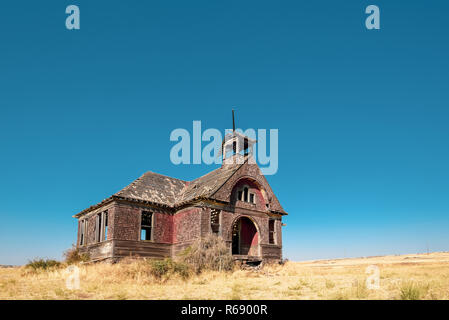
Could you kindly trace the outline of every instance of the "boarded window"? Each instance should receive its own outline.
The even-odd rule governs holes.
[[[211,209],[211,228],[213,233],[217,233],[219,232],[220,222],[220,210],[216,209]]]
[[[142,211],[141,218],[141,240],[152,240],[152,225],[153,213],[145,211]]]
[[[269,221],[269,243],[271,244],[275,244],[275,220],[271,219]]]

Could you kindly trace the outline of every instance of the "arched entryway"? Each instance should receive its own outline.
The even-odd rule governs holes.
[[[250,218],[246,217],[241,217],[236,219],[233,225],[232,230],[232,255],[259,256],[259,233],[255,224]]]

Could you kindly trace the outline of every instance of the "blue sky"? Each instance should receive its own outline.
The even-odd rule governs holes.
[[[172,165],[169,159],[171,131],[176,128],[191,129],[193,120],[201,120],[204,128],[226,129],[231,127],[230,109],[235,108],[239,128],[279,128],[279,171],[268,180],[289,216],[284,221],[284,256],[293,260],[408,253],[449,250],[449,54],[448,1],[260,1],[60,1],[1,1],[0,9],[0,264],[21,264],[34,257],[61,258],[61,253],[76,240],[76,222],[72,215],[114,193],[148,170],[187,180],[193,179],[217,167],[202,165]],[[65,28],[65,7],[71,4],[79,5],[81,12],[81,30],[70,31]],[[381,30],[368,31],[364,24],[368,4],[377,4],[381,11]]]

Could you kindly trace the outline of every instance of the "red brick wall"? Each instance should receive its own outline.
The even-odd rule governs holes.
[[[202,208],[188,208],[176,213],[173,217],[173,243],[180,243],[194,240],[201,236],[201,214]]]
[[[158,243],[173,243],[173,215],[165,213],[161,213],[155,212],[153,220],[154,225],[153,228],[153,233],[154,241]]]

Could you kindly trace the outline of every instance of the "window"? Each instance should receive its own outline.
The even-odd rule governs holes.
[[[100,242],[102,238],[102,213],[100,213],[96,215],[95,220],[95,242]]]
[[[249,193],[249,188],[250,187],[246,186],[241,189],[237,191],[237,199],[240,201],[246,202],[254,204],[256,203],[256,197],[254,193],[250,192]]]
[[[243,190],[243,200],[244,202],[248,202],[248,187],[245,187]]]
[[[107,235],[108,237],[108,213],[107,211],[103,213],[104,217],[103,222],[104,220],[103,235],[103,241],[107,241],[108,240]]]
[[[85,245],[86,240],[85,237],[87,227],[87,223],[86,220],[81,220],[80,223],[80,236],[79,245],[81,246]]]
[[[152,225],[153,213],[145,211],[142,211],[141,218],[141,240],[152,240]]]
[[[220,221],[220,210],[216,209],[211,209],[211,228],[213,233],[219,233]]]
[[[255,203],[255,197],[253,193],[250,193],[250,198],[249,202],[251,203]]]
[[[275,221],[274,219],[270,219],[269,222],[269,243],[271,244],[275,244]]]
[[[100,242],[105,241],[107,240],[108,222],[108,212],[106,211],[96,215],[95,220],[95,242]]]

